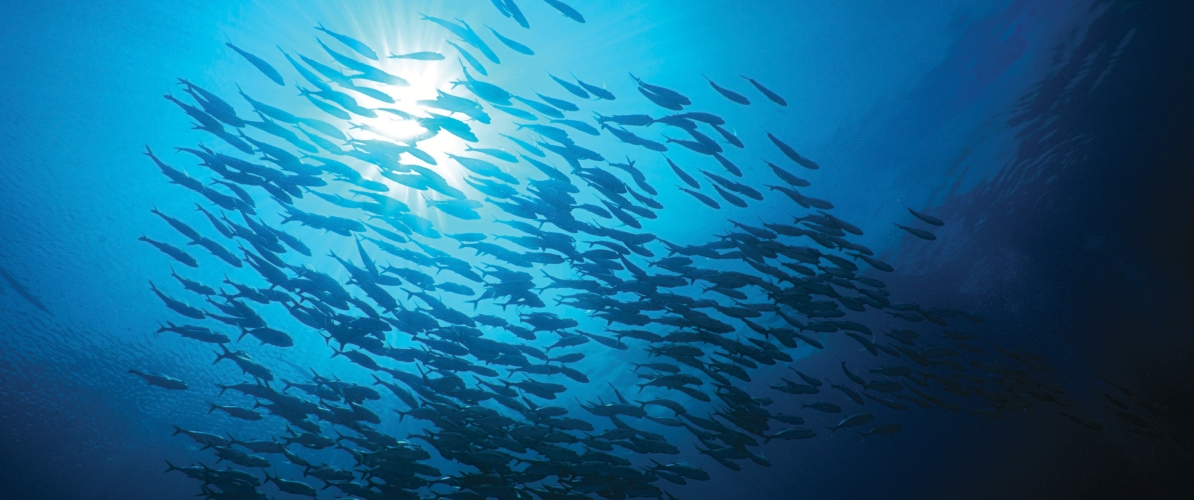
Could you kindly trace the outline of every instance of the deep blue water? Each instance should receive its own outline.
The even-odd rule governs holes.
[[[740,181],[761,190],[778,181],[757,158],[788,161],[765,137],[772,131],[822,167],[796,172],[813,183],[802,193],[834,202],[833,214],[865,230],[855,240],[895,267],[894,273],[859,272],[883,280],[897,301],[970,311],[986,322],[950,324],[979,334],[990,358],[993,346],[1038,354],[1052,368],[1032,378],[1064,390],[1072,407],[1039,402],[996,419],[942,408],[890,411],[868,402],[882,423],[901,423],[902,432],[860,441],[852,434],[773,442],[757,449],[774,465],[765,468],[745,459],[736,473],[697,453],[689,433],[655,425],[682,453],[651,458],[688,461],[713,475],[708,482],[656,483],[679,498],[1004,498],[1177,497],[1192,466],[1190,423],[1194,249],[1191,197],[1194,94],[1190,7],[1180,2],[934,2],[869,3],[668,1],[635,3],[571,2],[587,19],[577,24],[538,0],[520,1],[532,28],[525,31],[484,0],[443,2],[205,2],[199,3],[99,2],[5,3],[0,78],[0,268],[6,273],[0,283],[0,498],[190,498],[199,485],[177,473],[162,474],[165,464],[215,460],[171,426],[260,438],[284,432],[281,418],[248,423],[207,411],[209,400],[251,407],[252,399],[218,395],[214,384],[250,381],[228,362],[211,365],[213,347],[155,331],[162,320],[180,321],[146,287],[149,279],[174,296],[186,296],[168,269],[216,286],[228,269],[193,245],[201,267],[185,268],[136,238],[143,235],[181,245],[186,241],[149,211],[152,206],[211,232],[193,206],[203,199],[168,181],[142,153],[147,144],[166,162],[205,180],[211,174],[173,146],[227,146],[197,130],[163,94],[185,97],[175,79],[183,77],[233,102],[242,117],[252,116],[236,87],[257,99],[306,116],[318,113],[292,86],[301,79],[273,46],[328,62],[311,29],[318,23],[386,52],[439,51],[447,60],[378,63],[412,84],[391,92],[408,111],[462,75],[446,31],[418,14],[469,21],[502,58],[482,79],[524,96],[538,92],[579,102],[546,75],[578,77],[617,94],[617,101],[589,101],[568,118],[667,111],[642,98],[627,73],[690,96],[696,109],[720,115],[747,146],[726,153],[744,172]],[[642,229],[671,242],[698,245],[732,229],[726,220],[784,222],[804,211],[776,191],[744,208],[709,209],[675,187],[679,182],[658,153],[572,132],[574,138],[615,162],[631,154],[665,207]],[[860,369],[907,362],[869,354],[850,338],[833,333],[820,351],[805,345],[788,351],[795,361],[753,370],[749,392],[776,400],[768,409],[803,415],[817,431],[839,419],[799,408],[802,398],[767,389],[792,367],[841,384],[840,361]],[[308,369],[368,385],[369,372],[332,353],[316,334],[273,305],[261,314],[296,339],[292,348],[259,346],[248,337],[237,344],[286,380],[309,379]],[[613,397],[605,382],[633,394],[639,381],[626,363],[641,359],[641,343],[617,352],[591,342],[575,350],[588,355],[576,364],[593,382],[571,385],[560,405]],[[349,275],[326,255],[330,250],[359,262],[353,240],[280,222],[280,207],[263,201],[262,219],[302,238],[313,251],[312,264],[344,282]],[[425,207],[419,193],[399,187],[392,192],[446,233],[518,234],[491,221],[509,216],[487,206],[478,222],[461,221]],[[462,170],[444,154],[461,152],[464,142],[442,133],[425,143],[452,184],[464,189]],[[380,429],[400,438],[423,429],[389,410],[407,407],[383,391]],[[891,225],[915,223],[905,206],[944,219],[935,241],[923,241]],[[495,133],[514,133],[510,118],[491,108],[495,126],[473,125],[484,146],[518,150]],[[269,60],[288,82],[280,88],[224,45],[227,40]],[[188,391],[167,393],[126,373],[130,367],[185,379]],[[1147,428],[1126,420],[1101,392],[1132,402],[1100,376],[1131,390]],[[726,175],[707,158],[669,143],[668,155],[694,175],[699,167]],[[751,106],[739,106],[714,93],[701,75],[751,97]],[[572,308],[548,307],[597,334],[605,325]],[[528,57],[502,47],[482,23],[535,49]],[[753,77],[788,100],[777,107],[737,76]],[[856,317],[876,330],[894,324],[891,317],[871,310]],[[308,197],[295,205],[319,213],[353,215]],[[420,240],[477,263],[488,261],[440,240]],[[309,458],[351,467],[348,455],[325,449]],[[269,454],[283,478],[300,479],[301,470]],[[1058,409],[1102,425],[1096,433],[1058,415]],[[682,131],[655,126],[642,134],[660,141]],[[240,282],[263,283],[247,267],[228,274]],[[538,176],[524,161],[507,169],[522,178]],[[486,328],[489,338],[518,343],[512,334]],[[467,470],[436,457],[445,473]],[[399,265],[372,246],[373,257]],[[392,344],[411,345],[403,333]]]

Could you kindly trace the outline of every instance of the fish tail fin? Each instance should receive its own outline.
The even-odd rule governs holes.
[[[184,430],[180,427],[176,425],[173,425],[174,429],[175,429],[171,436],[175,436],[179,434],[184,433]]]

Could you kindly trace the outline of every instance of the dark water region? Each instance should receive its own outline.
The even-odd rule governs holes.
[[[620,417],[678,447],[678,455],[615,450],[651,480],[652,461],[692,463],[712,477],[681,486],[656,477],[649,483],[679,498],[1184,498],[1192,451],[1194,286],[1194,92],[1194,7],[1185,2],[974,3],[958,7],[929,2],[884,10],[864,5],[755,7],[664,2],[617,8],[575,0],[585,24],[530,0],[520,1],[533,29],[524,31],[487,1],[417,7],[439,17],[487,24],[537,50],[522,60],[484,31],[503,61],[495,66],[466,44],[499,84],[522,96],[533,90],[581,102],[583,114],[670,113],[641,98],[625,72],[694,97],[694,108],[724,115],[747,145],[741,179],[698,157],[668,150],[692,174],[700,167],[758,188],[779,182],[768,169],[745,165],[760,155],[814,181],[805,193],[834,202],[833,213],[866,229],[859,241],[896,269],[891,274],[865,268],[858,276],[883,280],[894,301],[961,310],[986,320],[949,319],[949,327],[979,334],[985,354],[962,359],[1016,365],[994,348],[1039,356],[1049,370],[1026,369],[1035,383],[1064,390],[1034,392],[1026,408],[979,414],[933,406],[895,411],[870,398],[891,399],[887,392],[851,385],[840,364],[877,381],[869,371],[899,364],[938,373],[882,351],[873,356],[841,332],[819,336],[825,348],[784,349],[796,359],[751,371],[752,382],[728,379],[755,397],[773,399],[766,411],[801,416],[807,425],[772,422],[766,436],[786,428],[808,428],[818,436],[751,447],[770,467],[741,458],[736,472],[702,454],[694,432]],[[232,101],[238,89],[302,115],[315,112],[221,45],[229,39],[264,51],[274,44],[323,57],[310,29],[318,22],[379,46],[456,52],[402,6],[314,4],[292,9],[229,2],[198,5],[107,5],[5,6],[13,22],[0,85],[0,207],[4,237],[0,242],[0,490],[4,498],[191,498],[201,484],[165,467],[215,462],[215,453],[172,431],[174,425],[247,439],[289,435],[276,414],[252,423],[207,413],[209,402],[250,407],[253,399],[218,394],[214,384],[252,383],[226,360],[211,366],[213,346],[152,333],[162,321],[189,321],[161,307],[145,279],[182,298],[168,267],[217,288],[225,271],[211,258],[195,272],[135,238],[174,236],[149,207],[208,228],[192,206],[202,199],[167,181],[141,152],[148,143],[164,161],[197,176],[209,174],[169,148],[220,142],[189,129],[178,108],[158,95],[184,95],[173,79],[184,76]],[[700,183],[723,208],[714,211],[673,186],[685,186],[654,153],[611,142],[594,146],[614,162],[629,150],[666,207],[641,230],[681,244],[701,244],[734,229],[722,220],[781,222],[806,212],[776,191],[740,210]],[[580,385],[558,375],[536,377],[570,386],[558,403],[605,432],[610,422],[579,410],[579,402],[615,402],[613,387],[633,401],[666,396],[698,409],[701,403],[675,391],[644,389],[626,363],[668,360],[636,357],[650,345],[625,337],[626,352],[591,342],[567,351],[587,354],[576,366],[592,381]],[[370,372],[339,357],[307,328],[275,310],[265,319],[291,333],[297,345],[279,349],[248,338],[227,345],[245,350],[283,378],[307,382],[311,371],[368,385]],[[346,283],[350,276],[326,252],[360,262],[353,240],[280,223],[272,204],[261,220],[303,238],[313,251],[312,264]],[[701,71],[750,97],[752,114],[769,101],[733,76],[751,74],[791,102],[779,111],[749,115],[708,90]],[[782,377],[799,381],[788,365],[823,382],[854,387],[868,398],[860,408],[839,392],[797,396],[772,389]],[[847,317],[869,325],[887,345],[901,345],[880,332],[895,326],[922,331],[921,345],[947,345],[931,322],[898,323],[878,307]],[[400,440],[430,427],[394,417],[408,406],[377,385],[384,399],[363,404],[383,418],[378,428]],[[618,99],[598,104],[574,98],[541,74],[543,69],[602,82]],[[822,429],[859,410],[880,416],[872,425],[900,423],[898,433],[865,437]],[[267,454],[271,468],[235,468],[324,487],[281,454]],[[943,218],[932,242],[891,226],[916,223],[904,206]],[[774,131],[822,167],[804,171],[768,143],[764,130]],[[126,373],[131,368],[168,374],[189,384],[186,391],[167,391]],[[300,456],[350,469],[360,466],[345,452],[289,447]],[[406,201],[448,234],[469,226],[431,211],[412,189]],[[541,309],[584,322],[581,330],[604,335],[605,324],[550,301]],[[460,75],[403,73],[419,92],[431,92]],[[496,261],[413,235],[408,238],[453,252],[478,267]],[[487,206],[481,232],[519,234],[490,221],[511,216]],[[436,455],[431,462],[449,477],[477,470]],[[355,436],[350,427],[313,417],[326,436]],[[830,400],[846,412],[827,415],[801,406]],[[462,154],[463,141],[435,143],[435,153]],[[269,483],[258,488],[273,498],[298,498]],[[520,344],[508,333],[482,326],[488,338]],[[733,264],[707,258],[696,265],[726,272]],[[258,276],[231,269],[233,280],[265,285]],[[390,331],[391,345],[407,347],[414,336]],[[269,53],[288,84],[299,76]],[[511,168],[520,178],[542,177],[523,163]],[[981,400],[942,394],[973,411]],[[643,266],[667,254],[654,242],[655,258],[629,258]],[[316,493],[320,499],[351,495],[334,487]],[[376,359],[416,374],[426,363],[402,364]],[[539,332],[540,348],[566,336]],[[409,18],[396,33],[379,20]],[[369,245],[378,261],[402,262]],[[425,306],[393,288],[402,304]],[[787,324],[767,317],[758,323],[774,329]],[[236,339],[238,329],[206,323]],[[442,273],[479,291],[482,284]],[[349,215],[325,203],[319,213]],[[497,122],[501,112],[477,97]],[[315,212],[311,195],[296,205]],[[754,335],[734,322],[739,339]],[[753,291],[746,303],[770,301]]]

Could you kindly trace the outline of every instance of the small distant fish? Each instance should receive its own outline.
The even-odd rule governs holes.
[[[678,92],[664,87],[646,83],[636,77],[632,73],[630,76],[638,86],[639,92],[649,100],[663,108],[675,111],[682,111],[684,106],[691,104],[691,100]]]
[[[771,141],[787,156],[795,162],[800,165],[811,170],[815,170],[820,168],[818,164],[804,157],[795,151],[796,150],[772,134],[768,132],[767,134]]]
[[[485,24],[485,27],[489,29],[498,40],[511,49],[517,52],[527,55],[535,55],[534,51],[525,45],[504,36],[491,27]]]
[[[546,157],[545,153],[538,148],[520,139],[504,134],[498,134],[505,137],[513,142],[525,150],[536,156],[541,157]]]
[[[404,54],[390,54],[387,58],[398,59],[405,59],[425,61],[436,61],[443,60],[447,57],[437,52],[429,51],[419,51],[421,52],[416,52]]]
[[[1058,414],[1082,426],[1094,431],[1101,431],[1103,427],[1097,422],[1081,418],[1071,414],[1059,411]]]
[[[271,65],[260,57],[243,50],[229,42],[225,44],[238,53],[274,82],[281,86],[285,85],[283,78],[279,72]]]
[[[555,118],[564,118],[563,113],[555,107],[529,99],[524,98],[517,96],[512,96],[512,98],[524,104],[542,114]]]
[[[25,287],[12,275],[4,269],[0,267],[0,277],[3,277],[16,292],[23,298],[31,303],[36,307],[44,312],[50,312],[42,302]]]
[[[838,405],[826,402],[815,402],[811,404],[801,403],[801,408],[811,408],[818,411],[826,413],[841,413],[842,411]]]
[[[263,416],[253,410],[234,406],[223,406],[213,403],[209,403],[211,407],[208,413],[211,413],[218,409],[232,417],[244,420],[255,421],[262,420]]]
[[[898,224],[892,223],[902,229],[919,238],[930,241],[938,239],[933,233],[923,230],[909,227]]]
[[[880,425],[866,432],[856,432],[864,438],[871,436],[877,436],[894,434],[904,430],[901,424],[886,424]]]
[[[493,108],[518,118],[530,121],[536,121],[539,119],[534,114],[524,110],[512,107],[494,104]]]
[[[717,92],[731,101],[743,105],[749,105],[750,103],[749,99],[742,95],[720,86],[704,75],[702,75]]]
[[[517,158],[512,154],[501,149],[489,148],[476,148],[466,145],[465,151],[476,152],[490,156],[507,162],[514,163],[518,162]]]
[[[564,125],[587,134],[595,136],[600,135],[600,133],[597,129],[582,121],[577,120],[557,119],[550,122]]]
[[[160,387],[171,390],[187,390],[189,385],[178,379],[164,375],[144,373],[134,369],[129,369],[128,373],[134,374],[140,377],[151,385]]]
[[[786,170],[770,162],[764,161],[779,178],[790,185],[796,187],[806,187],[811,185],[810,181],[797,177]]]
[[[184,250],[169,244],[150,239],[145,236],[140,236],[138,240],[147,242],[154,246],[175,260],[187,266],[197,268],[199,263]]]
[[[625,126],[648,126],[656,121],[648,115],[641,114],[629,115],[619,115],[605,116],[598,113],[594,113],[599,124],[603,124],[610,122]]]
[[[545,0],[546,3],[559,11],[567,17],[581,23],[586,23],[582,14],[572,7],[558,0]]]
[[[941,220],[932,216],[913,210],[910,208],[905,207],[913,216],[917,218],[926,223],[939,227],[944,225],[944,222]]]
[[[206,313],[185,303],[172,298],[159,291],[151,280],[150,282],[151,290],[171,309],[185,316],[195,319],[201,320],[206,318]]]
[[[860,426],[869,423],[875,419],[875,415],[868,413],[860,413],[845,418],[836,425],[828,430],[832,432],[842,428],[851,428]]]
[[[582,81],[573,74],[573,77],[582,88],[599,99],[608,100],[615,100],[616,98],[613,94],[604,88],[588,84]]]
[[[721,197],[733,205],[743,208],[747,207],[746,202],[740,198],[726,191],[716,184],[712,184],[714,188],[718,193]]]
[[[484,76],[488,76],[488,72],[484,67],[481,62],[470,53],[458,45],[450,41],[446,42],[458,50],[458,51],[464,59],[476,71]]]
[[[463,243],[466,242],[477,242],[487,240],[487,235],[480,233],[461,233],[459,234],[445,234],[445,236]]]
[[[677,188],[689,194],[700,201],[704,204],[714,209],[720,209],[720,205],[716,201],[709,197],[701,193],[679,186]]]
[[[730,173],[738,177],[742,177],[743,175],[742,171],[734,164],[728,159],[718,153],[714,153],[712,156]]]
[[[585,89],[581,87],[561,79],[549,73],[549,76],[568,91],[574,95],[583,99],[587,99],[591,96]]]
[[[687,184],[695,189],[699,189],[700,185],[697,180],[685,172],[669,158],[665,157],[665,159],[669,165],[679,178]]]
[[[315,29],[327,34],[339,41],[364,57],[374,60],[378,60],[378,56],[372,49],[362,42],[351,37],[328,30],[320,23]]]
[[[747,80],[770,100],[781,106],[787,106],[787,101],[777,94],[751,78],[739,75],[743,78]]]
[[[560,99],[549,97],[539,93],[535,93],[539,98],[551,105],[563,111],[578,111],[579,107],[573,103]]]
[[[816,436],[815,432],[809,429],[793,428],[788,428],[769,436],[765,436],[765,443],[769,442],[773,439],[795,440],[812,438]]]

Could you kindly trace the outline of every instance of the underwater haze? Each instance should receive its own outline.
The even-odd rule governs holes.
[[[831,2],[507,0],[112,2],[3,3],[0,107],[0,497],[18,499],[353,499],[1182,498],[1194,463],[1194,151],[1194,4],[1127,0]]]

